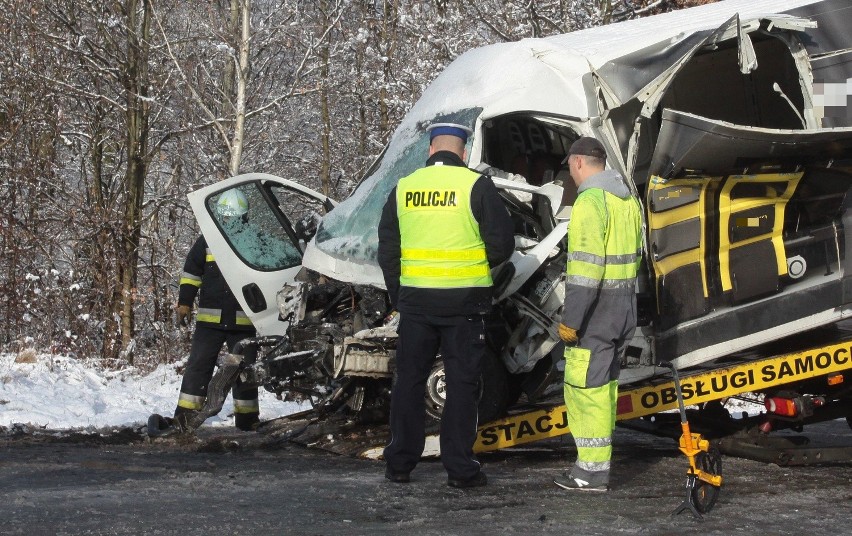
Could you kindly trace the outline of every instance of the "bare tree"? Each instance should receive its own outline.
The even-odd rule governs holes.
[[[101,318],[102,354],[110,358],[120,355],[132,362],[138,292],[137,285],[145,185],[150,159],[149,146],[152,80],[149,72],[151,7],[150,0],[126,0],[107,4],[92,1],[43,3],[32,6],[22,18],[31,30],[32,42],[55,52],[47,56],[54,62],[47,68],[30,73],[30,78],[39,80],[60,97],[58,104],[64,127],[52,141],[63,141],[55,159],[66,187],[48,202],[67,216],[66,222],[80,222],[76,236],[68,236],[68,228],[46,242],[52,247],[47,261],[71,264],[90,279],[76,284],[91,289],[89,308]],[[77,266],[81,259],[88,259],[91,265]],[[75,161],[76,169],[66,165]]]
[[[245,138],[246,104],[249,70],[251,0],[230,0],[225,19],[227,23],[220,37],[224,37],[224,46],[220,48],[225,52],[226,56],[220,81],[220,100],[208,103],[191,80],[172,49],[169,36],[158,18],[154,15],[170,58],[174,63],[186,88],[191,92],[194,102],[203,112],[207,120],[206,126],[214,127],[221,137],[228,154],[227,173],[232,176],[239,173]],[[212,77],[209,82],[215,83]]]
[[[284,176],[342,199],[351,189],[428,83],[451,61],[470,48],[496,42],[554,35],[613,20],[710,0],[317,0],[215,0],[203,3],[168,0],[0,0],[0,27],[5,39],[0,51],[0,191],[5,210],[0,214],[0,348],[23,341],[67,352],[127,361],[152,353],[177,358],[185,348],[182,335],[172,324],[172,306],[185,251],[198,232],[185,198],[186,192],[239,172],[262,171]]]
[[[121,351],[129,362],[133,362],[133,346],[135,331],[135,308],[138,290],[137,286],[143,197],[149,159],[148,151],[150,107],[148,90],[150,83],[149,71],[151,22],[151,0],[126,0],[121,14],[125,22],[126,53],[119,65],[123,67],[118,73],[123,84],[126,113],[126,144],[128,159],[124,184],[125,193],[123,223],[121,235],[122,251],[119,264],[119,278],[121,282]]]

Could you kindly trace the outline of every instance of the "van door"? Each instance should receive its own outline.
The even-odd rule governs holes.
[[[241,305],[260,335],[283,334],[287,324],[279,319],[276,295],[285,283],[292,281],[300,269],[305,247],[312,237],[320,218],[336,204],[324,195],[286,179],[262,173],[250,173],[231,178],[188,194],[191,207],[219,268]],[[244,211],[224,210],[217,204],[222,198],[227,199],[238,199],[246,204]]]

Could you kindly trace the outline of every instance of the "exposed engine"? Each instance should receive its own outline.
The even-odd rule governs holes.
[[[340,283],[304,269],[295,283],[285,285],[277,295],[280,317],[290,322],[285,336],[260,358],[258,363],[245,371],[243,376],[286,399],[310,399],[314,407],[326,411],[342,410],[353,413],[361,420],[386,419],[393,374],[399,314],[391,308],[386,292],[375,287]],[[556,252],[555,261],[544,266],[510,298],[502,301],[486,319],[488,351],[484,361],[480,400],[480,419],[487,420],[497,418],[524,393],[532,401],[543,395],[557,370],[550,354],[561,347],[552,332],[553,316],[562,305],[562,252]],[[428,414],[439,419],[446,399],[443,364],[439,355],[426,384],[426,405]]]
[[[364,419],[385,419],[393,370],[392,366],[396,335],[394,317],[389,315],[390,306],[385,293],[375,288],[341,283],[323,278],[304,269],[296,283],[285,285],[278,295],[279,313],[289,324],[286,335],[247,371],[245,377],[286,399],[309,399],[315,408],[327,411],[347,410]]]

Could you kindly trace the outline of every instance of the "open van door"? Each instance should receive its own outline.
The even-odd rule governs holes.
[[[287,324],[280,320],[275,295],[286,282],[291,282],[300,269],[304,250],[314,233],[319,219],[336,204],[326,196],[289,180],[262,173],[250,173],[228,179],[188,194],[188,198],[197,221],[220,270],[241,305],[260,335],[283,334]],[[217,202],[223,194],[237,190],[247,202],[246,213],[237,216],[220,214],[217,210]]]

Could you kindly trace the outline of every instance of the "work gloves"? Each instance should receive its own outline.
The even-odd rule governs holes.
[[[178,327],[187,326],[189,322],[189,318],[191,311],[191,307],[187,305],[181,305],[179,304],[176,309],[177,313],[177,323]]]
[[[576,343],[578,340],[578,338],[576,330],[565,325],[560,322],[558,329],[560,339],[566,343]]]

